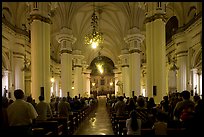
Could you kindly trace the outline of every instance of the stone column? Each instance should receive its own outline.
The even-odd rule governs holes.
[[[152,97],[154,96],[155,101],[155,103],[159,104],[165,94],[166,86],[166,56],[165,27],[165,23],[166,19],[165,17],[166,11],[165,7],[166,7],[164,2],[149,2],[147,3],[146,4],[146,21],[145,19],[146,27],[146,37],[147,67],[147,91],[148,97]],[[154,95],[153,94],[153,89],[154,91]]]
[[[27,96],[31,95],[31,71],[27,71],[26,73],[25,71],[25,95]]]
[[[130,85],[130,80],[129,65],[129,53],[127,49],[123,49],[125,50],[122,50],[122,55],[119,56],[119,57],[121,60],[122,65],[121,63],[122,78],[122,94],[126,93],[125,94],[126,97],[130,97],[131,96]]]
[[[84,91],[83,90],[83,86],[82,71],[82,60],[84,57],[85,56],[81,55],[81,51],[77,50],[76,50],[74,51],[73,52],[74,68],[74,96],[79,96],[79,93],[82,97]]]
[[[85,69],[83,72],[84,78],[83,76],[83,81],[84,85],[83,83],[84,87],[83,85],[83,91],[86,93],[83,93],[85,96],[90,97],[90,78],[91,80],[90,74],[92,70],[90,69]]]
[[[193,78],[192,85],[194,86],[192,86],[194,94],[197,92],[198,94],[197,88],[198,90],[198,74],[197,76],[198,71],[195,67],[194,69],[192,69],[193,74]]]
[[[58,96],[58,98],[60,94],[58,93],[60,93],[59,86],[59,82],[60,80],[59,76],[56,76],[55,79],[55,86],[54,90],[55,92],[55,96]]]
[[[140,68],[141,64],[140,60],[140,55],[141,49],[140,51],[141,44],[144,39],[144,35],[141,34],[140,30],[135,27],[131,29],[130,29],[128,33],[130,33],[123,39],[129,44],[130,62],[130,90],[131,92],[134,91],[134,94],[137,96],[141,95],[140,94],[140,78],[141,72]]]
[[[67,92],[69,92],[70,97],[74,97],[74,93],[72,91],[72,49],[71,45],[76,41],[76,37],[75,39],[72,34],[72,30],[69,29],[64,27],[61,30],[56,36],[57,41],[61,44],[61,84],[62,96],[65,97],[67,96]]]
[[[201,76],[200,72],[197,73],[198,77],[198,81],[197,92],[199,96],[201,92],[200,86],[201,82],[200,84],[200,76]]]
[[[113,72],[114,72],[115,86],[115,96],[117,96],[118,95],[120,91],[120,87],[117,86],[118,78],[118,72],[119,74],[118,69],[114,69]],[[121,93],[121,95],[122,95],[122,94]]]
[[[142,95],[146,97],[147,96],[147,92],[146,88],[147,90],[146,85],[147,87],[146,80],[146,63],[144,63],[142,64],[142,68],[141,72],[142,70],[141,75],[141,81],[140,79],[141,83],[141,90],[140,95]]]
[[[15,77],[14,75],[15,79],[14,77],[15,81],[14,88],[17,89],[22,89],[25,93],[25,86],[24,88],[25,83],[24,78],[24,71],[22,70],[24,67],[24,54],[19,52],[14,52],[13,56],[14,58],[14,67],[15,65],[14,69]]]
[[[6,85],[6,90],[8,90],[8,94],[10,94],[10,98],[13,100],[15,100],[15,98],[13,94],[12,86],[11,79],[11,71],[7,70],[2,70],[2,72],[4,76],[2,78],[2,96],[4,94],[3,91]]]
[[[179,92],[183,92],[181,91],[187,90],[187,60],[188,50],[186,48],[186,41],[183,35],[184,34],[177,34],[175,37],[176,48],[175,55],[176,53],[177,64],[178,68],[179,68],[177,72],[177,91]]]
[[[29,2],[31,11],[30,13],[31,31],[31,78],[32,84],[31,88],[32,96],[36,101],[37,103],[39,102],[38,97],[44,89],[44,93],[45,101],[48,102],[50,101],[50,26],[51,22],[50,17],[50,3],[46,2]]]

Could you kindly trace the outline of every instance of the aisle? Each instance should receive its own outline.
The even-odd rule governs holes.
[[[102,96],[98,97],[98,106],[94,111],[90,113],[89,117],[86,118],[81,124],[78,129],[74,134],[75,135],[114,135],[112,128],[111,122],[107,111],[106,108],[106,98],[105,96]]]

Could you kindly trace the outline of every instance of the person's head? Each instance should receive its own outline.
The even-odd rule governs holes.
[[[67,99],[68,98],[64,97],[62,99],[63,102],[67,101]]]
[[[190,99],[190,92],[186,90],[184,90],[181,94],[183,98],[183,99],[187,100]]]
[[[168,96],[165,96],[163,97],[164,101],[168,101]]]
[[[32,97],[30,96],[28,96],[26,101],[31,103],[32,101]]]
[[[137,101],[139,107],[144,107],[145,105],[145,101],[143,97],[139,97]]]
[[[154,104],[155,104],[154,98],[152,97],[150,97],[149,102],[149,103]]]
[[[44,101],[44,96],[39,96],[39,101]]]
[[[135,105],[135,102],[133,98],[130,98],[129,103],[129,105]]]
[[[17,89],[14,91],[14,95],[16,99],[23,99],[24,97],[24,93],[21,89]]]
[[[119,101],[123,101],[124,97],[122,96],[120,96],[118,97]]]
[[[200,100],[200,97],[197,95],[196,95],[193,97],[194,101],[195,102],[196,102]]]

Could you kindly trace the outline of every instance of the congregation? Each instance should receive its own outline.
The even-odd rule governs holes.
[[[111,119],[113,126],[114,133],[117,135],[143,135],[140,131],[149,130],[152,132],[151,135],[169,135],[168,132],[170,133],[170,129],[177,130],[181,130],[182,134],[189,135],[194,135],[202,133],[202,126],[198,124],[203,120],[203,102],[199,95],[191,96],[190,91],[184,91],[180,93],[179,92],[170,94],[168,96],[164,96],[160,104],[155,104],[153,96],[148,99],[148,97],[139,96],[135,96],[132,98],[122,96],[118,97],[113,96],[107,99],[107,107],[110,114]]]

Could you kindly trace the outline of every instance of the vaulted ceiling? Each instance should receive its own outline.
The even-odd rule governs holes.
[[[136,27],[140,29],[141,33],[145,35],[145,24],[143,23],[145,18],[144,2],[95,2],[96,13],[99,18],[99,25],[101,32],[103,32],[104,39],[103,48],[100,55],[110,58],[116,65],[122,49],[128,48],[128,45],[125,43],[124,38],[127,34],[128,30],[133,27]],[[51,18],[52,22],[51,27],[51,54],[52,58],[58,62],[60,62],[60,45],[56,39],[56,33],[58,33],[62,27],[67,27],[71,29],[73,33],[73,35],[77,40],[72,46],[72,50],[81,50],[83,54],[88,65],[92,62],[92,61],[98,54],[98,50],[93,50],[88,46],[84,44],[84,36],[90,32],[91,28],[91,18],[93,11],[93,2],[51,2],[52,7]],[[27,2],[2,2],[2,14],[10,23],[19,28],[23,29],[21,24],[26,24],[27,28],[30,29],[27,18],[29,17],[29,7]],[[179,22],[179,26],[181,26],[190,20],[191,17],[193,17],[193,13],[197,12],[202,9],[202,3],[194,2],[196,3],[182,2],[178,2],[174,3],[168,2],[167,5],[167,15],[168,19],[173,16],[177,17]],[[145,58],[145,40],[144,40],[141,47],[142,52],[141,53],[142,59]],[[196,9],[192,7],[196,7]]]

